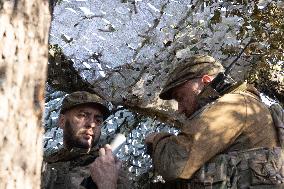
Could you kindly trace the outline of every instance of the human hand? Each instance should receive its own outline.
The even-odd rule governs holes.
[[[91,165],[90,169],[92,180],[95,182],[99,189],[116,189],[117,187],[118,174],[122,164],[112,153],[111,147],[107,144],[104,148],[100,148],[99,152],[99,156]]]

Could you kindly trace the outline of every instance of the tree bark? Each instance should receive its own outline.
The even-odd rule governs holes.
[[[49,6],[48,1],[26,0],[5,1],[1,0],[0,5],[0,95],[1,102],[0,110],[0,188],[11,189],[17,188],[26,189],[40,188],[40,177],[42,158],[42,137],[43,129],[41,120],[44,102],[44,90],[46,75],[47,58],[48,48],[48,35],[50,20]]]

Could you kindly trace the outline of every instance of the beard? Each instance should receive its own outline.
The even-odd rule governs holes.
[[[69,120],[66,120],[65,127],[64,126],[63,136],[65,144],[67,148],[72,148],[74,147],[79,148],[88,149],[94,146],[98,143],[100,136],[100,128],[99,130],[95,129],[93,129],[93,133],[94,133],[91,140],[91,144],[90,144],[86,141],[82,140],[82,137],[80,138],[81,135],[85,133],[88,129],[82,129],[84,128],[77,130],[76,131],[75,126],[72,125]]]
[[[187,101],[186,106],[187,107],[185,111],[185,116],[188,117],[188,118],[198,110],[197,98],[199,93],[197,92],[192,92],[190,95],[190,96]]]

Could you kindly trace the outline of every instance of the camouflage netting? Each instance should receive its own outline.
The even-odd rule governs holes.
[[[121,149],[116,155],[122,160],[124,161],[124,166],[127,166],[130,173],[132,173],[132,179],[136,180],[140,179],[140,175],[147,174],[146,178],[154,180],[158,178],[148,172],[152,168],[150,156],[146,154],[145,150],[144,139],[146,135],[155,132],[160,132],[162,131],[177,134],[178,130],[170,127],[160,122],[155,120],[132,112],[122,107],[118,107],[120,108],[108,118],[105,123],[102,130],[102,136],[100,141],[100,145],[108,143],[112,140],[116,133],[122,133],[127,135],[127,140],[125,144]],[[45,124],[46,132],[44,138],[44,145],[45,153],[51,153],[61,148],[63,143],[62,137],[63,137],[62,129],[57,126],[57,121],[60,109],[60,106],[63,98],[66,94],[65,92],[55,91],[49,86],[47,85],[46,103],[45,118]]]
[[[50,45],[48,81],[46,100],[45,126],[46,130],[45,146],[47,150],[60,146],[62,133],[56,126],[56,121],[61,100],[65,94],[78,90],[84,90],[96,93],[110,102],[113,113],[106,125],[103,133],[110,136],[117,132],[123,132],[129,134],[127,144],[119,156],[127,162],[130,170],[137,175],[140,175],[148,170],[150,163],[146,157],[143,142],[146,134],[160,129],[169,130],[165,123],[179,127],[178,119],[175,113],[176,106],[173,102],[159,100],[158,95],[165,82],[166,76],[176,65],[177,61],[181,58],[198,53],[209,54],[222,61],[225,66],[236,60],[232,75],[240,81],[249,76],[250,82],[254,82],[265,94],[276,98],[283,103],[284,86],[283,73],[283,49],[284,41],[281,37],[283,33],[283,1],[209,1],[187,0],[106,0],[100,1],[78,0],[64,0],[58,2],[55,7],[49,41]],[[251,72],[246,71],[253,67]],[[173,128],[172,132],[177,132]]]

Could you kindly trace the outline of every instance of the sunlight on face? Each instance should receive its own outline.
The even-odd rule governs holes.
[[[99,138],[100,137],[101,125],[103,121],[103,116],[99,109],[89,105],[83,105],[74,108],[68,111],[64,114],[64,124],[63,128],[64,144],[67,148],[70,148],[75,147],[88,149],[95,145]]]
[[[197,96],[201,91],[204,85],[203,85],[201,80],[200,78],[196,78],[188,81],[185,83],[175,88],[174,89],[172,95],[174,99],[178,102],[178,112],[182,114],[185,114],[185,116],[190,117],[197,109]]]

